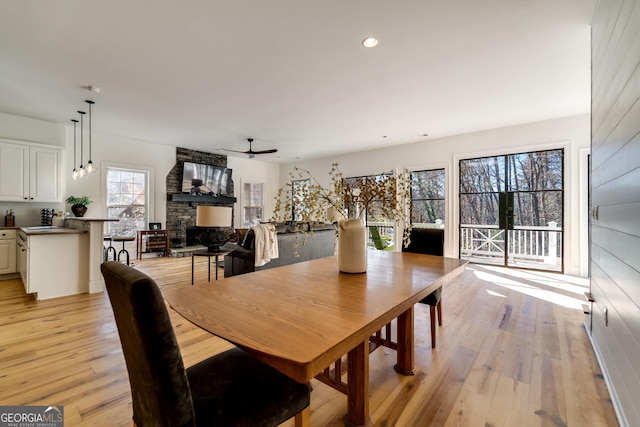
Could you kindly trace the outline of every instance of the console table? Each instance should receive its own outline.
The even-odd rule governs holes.
[[[169,256],[170,241],[169,232],[168,230],[139,230],[137,233],[137,256],[138,260],[142,260],[142,254],[152,252],[163,252],[165,256]],[[146,242],[144,241],[146,236]]]

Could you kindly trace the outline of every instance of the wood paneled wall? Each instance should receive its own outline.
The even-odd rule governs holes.
[[[637,400],[640,395],[640,0],[600,0],[595,11],[592,30],[592,128],[591,183],[591,291],[595,301],[592,311],[592,342],[601,362],[622,425],[640,426],[640,407]]]

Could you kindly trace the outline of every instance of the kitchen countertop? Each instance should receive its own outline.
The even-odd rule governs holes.
[[[81,217],[67,217],[66,220],[86,221],[89,222],[93,221],[106,222],[117,222],[120,220],[117,218],[101,218]]]
[[[87,230],[81,229],[68,228],[51,226],[36,226],[32,227],[23,227],[19,229],[27,235],[39,235],[62,234],[80,234],[87,233]]]

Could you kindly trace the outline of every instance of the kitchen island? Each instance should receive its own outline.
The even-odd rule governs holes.
[[[65,219],[65,227],[74,229],[87,231],[89,235],[89,244],[88,264],[89,268],[88,287],[87,292],[92,293],[104,292],[105,287],[104,280],[100,271],[100,266],[104,259],[103,245],[104,227],[104,222],[119,222],[118,218],[96,218],[74,217]]]
[[[67,218],[64,222],[64,227],[47,226],[23,227],[18,231],[18,267],[26,292],[34,295],[38,300],[89,292],[96,293],[104,291],[104,282],[100,270],[100,265],[103,261],[103,230],[105,222],[116,221],[119,219],[101,218]]]
[[[23,227],[18,232],[18,269],[24,285],[26,293],[33,294],[36,299],[40,300],[76,294],[88,291],[89,265],[88,253],[86,249],[89,241],[89,236],[86,231],[59,227],[42,226],[38,227]]]

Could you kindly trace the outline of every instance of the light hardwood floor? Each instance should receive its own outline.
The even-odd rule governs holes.
[[[437,332],[437,349],[432,351],[430,344],[428,307],[418,304],[416,308],[416,376],[402,377],[393,370],[395,352],[382,347],[370,356],[370,403],[372,419],[376,426],[616,426],[617,422],[605,383],[584,329],[580,305],[586,282],[568,276],[518,271],[472,264],[459,279],[447,285],[443,292],[443,325]],[[19,279],[0,282],[0,405],[64,405],[66,426],[131,426],[132,411],[128,378],[108,298],[106,294],[82,295],[37,302],[26,296]],[[172,320],[187,366],[231,346],[227,343],[200,330],[170,310]],[[314,379],[311,403],[311,426],[341,426],[346,409],[346,397]],[[136,267],[154,278],[162,289],[190,286],[191,258],[151,258],[136,262]],[[206,263],[196,263],[196,282],[206,282]]]

